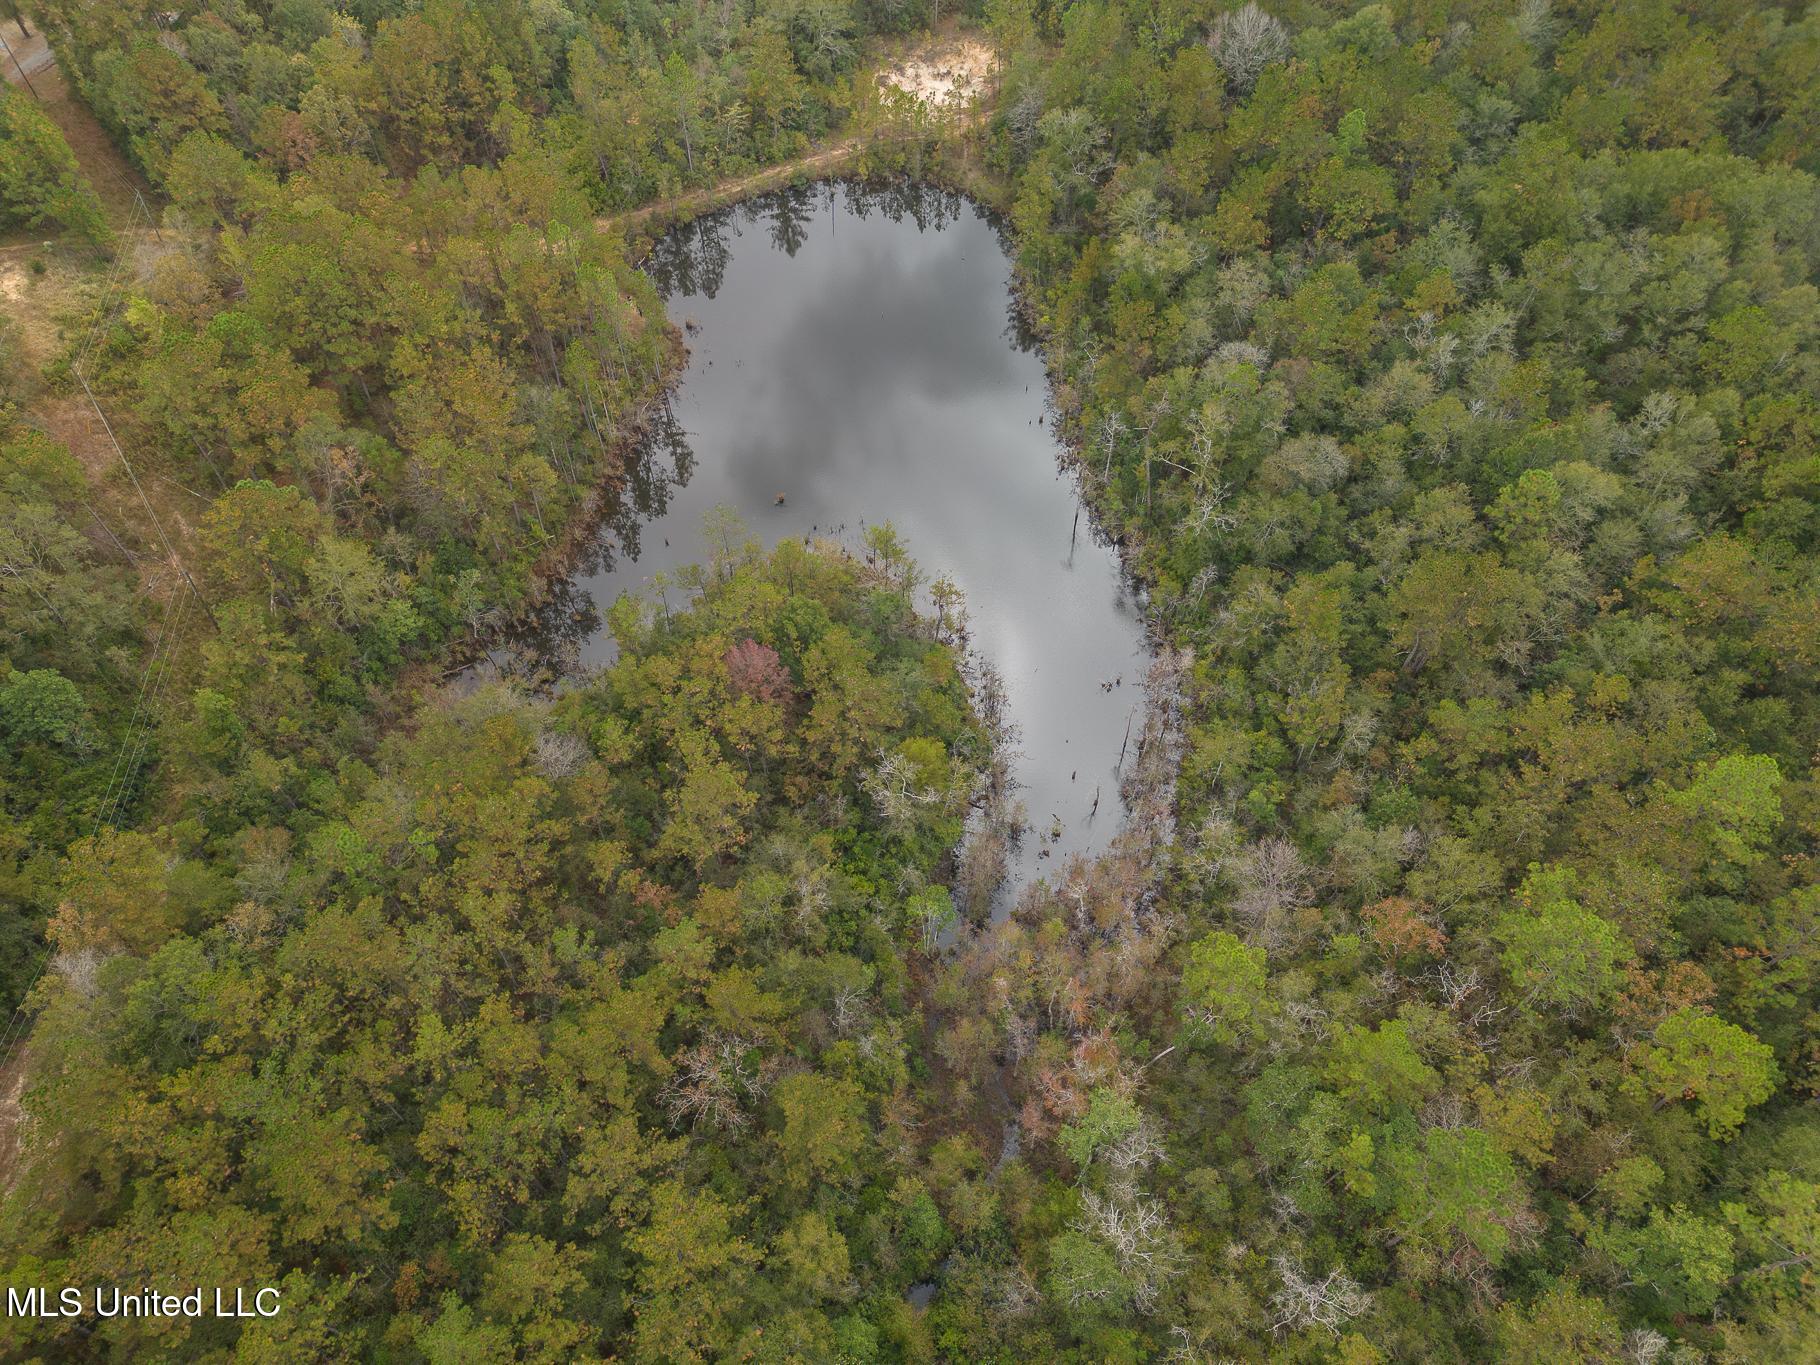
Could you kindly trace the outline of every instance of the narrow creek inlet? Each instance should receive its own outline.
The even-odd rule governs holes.
[[[840,182],[772,194],[679,228],[658,242],[648,266],[691,350],[669,417],[650,438],[576,574],[553,595],[536,634],[519,644],[558,669],[606,663],[613,653],[603,614],[622,592],[648,590],[655,575],[707,558],[704,516],[730,506],[767,545],[789,536],[832,535],[857,549],[866,527],[891,521],[928,581],[946,574],[964,591],[973,645],[1004,682],[1007,716],[1017,735],[1012,771],[1029,822],[996,903],[1002,911],[1018,887],[1108,843],[1122,818],[1117,767],[1128,736],[1135,745],[1147,652],[1140,606],[1111,546],[1098,537],[1046,418],[1043,361],[1012,310],[1010,263],[989,215],[963,197],[922,187],[878,190]]]

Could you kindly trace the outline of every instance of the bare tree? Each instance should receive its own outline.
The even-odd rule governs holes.
[[[1083,1211],[1075,1227],[1110,1249],[1131,1286],[1132,1301],[1140,1312],[1151,1312],[1164,1285],[1181,1269],[1182,1254],[1159,1202],[1140,1193],[1128,1198],[1106,1197],[1087,1190],[1082,1196]]]
[[[581,768],[589,756],[589,749],[585,740],[570,732],[546,728],[538,736],[534,751],[534,764],[543,776],[555,780],[571,776]]]
[[[98,990],[98,975],[100,967],[111,955],[93,946],[85,946],[56,954],[51,963],[51,970],[61,976],[69,989],[77,995],[86,999],[93,998]]]
[[[1252,926],[1252,940],[1274,950],[1285,946],[1292,938],[1291,913],[1307,903],[1311,895],[1308,872],[1294,844],[1278,836],[1254,845],[1241,857],[1236,871],[1241,889],[1234,905],[1235,912]]]
[[[673,1126],[708,1127],[723,1130],[742,1130],[751,1120],[746,1106],[762,1097],[769,1085],[765,1067],[754,1070],[745,1061],[752,1044],[736,1035],[714,1034],[677,1056],[676,1069],[659,1095]]]
[[[1249,94],[1266,67],[1286,59],[1290,46],[1285,26],[1254,3],[1248,3],[1239,10],[1223,14],[1215,21],[1208,43],[1226,76],[1229,88],[1239,95]]]
[[[921,811],[942,808],[948,803],[949,797],[939,789],[917,785],[914,768],[900,752],[880,749],[878,766],[864,778],[864,788],[887,823],[897,830],[912,827]]]
[[[1368,1311],[1371,1297],[1359,1284],[1337,1267],[1320,1280],[1305,1278],[1297,1265],[1286,1256],[1277,1256],[1273,1263],[1283,1282],[1283,1288],[1272,1296],[1272,1306],[1277,1315],[1272,1327],[1277,1331],[1298,1330],[1318,1323],[1337,1336],[1345,1323]]]

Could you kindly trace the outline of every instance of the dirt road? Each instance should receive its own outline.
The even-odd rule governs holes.
[[[4,44],[4,50],[0,50],[0,63],[6,82],[19,84],[53,65],[54,58],[42,31],[33,31],[28,38],[22,31],[22,26],[15,22],[0,22],[0,44]]]

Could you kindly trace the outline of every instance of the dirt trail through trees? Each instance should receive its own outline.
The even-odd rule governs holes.
[[[797,158],[696,190],[660,199],[616,215],[606,215],[596,220],[599,227],[628,233],[654,223],[661,229],[681,219],[692,218],[784,186],[803,178],[819,179],[837,172],[871,146],[892,140],[890,136],[855,134]],[[969,130],[982,124],[991,112],[982,108],[967,114],[966,125]]]
[[[793,160],[719,182],[712,186],[664,198],[617,215],[610,215],[597,220],[602,228],[630,231],[653,221],[663,224],[682,217],[691,217],[787,184],[802,176],[818,176],[837,169],[859,153],[868,140],[855,134]]]
[[[151,189],[145,180],[115,144],[94,114],[73,89],[36,27],[29,40],[23,39],[15,22],[0,22],[0,35],[28,74],[30,91],[66,137],[82,171],[101,200],[111,226],[118,232],[132,214],[136,194],[150,202]],[[0,53],[0,64],[9,83],[20,84],[19,71],[13,60]]]
[[[994,61],[987,45],[950,36],[916,46],[894,60],[882,62],[875,78],[881,86],[913,95],[930,109],[956,116],[963,130],[973,131],[991,114],[984,87]],[[654,222],[665,225],[682,218],[692,217],[786,185],[800,178],[819,178],[839,170],[867,147],[893,138],[891,133],[854,133],[793,159],[596,220],[602,228],[630,231]]]

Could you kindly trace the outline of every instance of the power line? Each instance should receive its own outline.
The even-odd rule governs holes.
[[[76,368],[74,372],[129,477],[144,508],[153,525],[171,563],[181,575],[189,589],[201,602],[212,623],[217,625],[212,610],[170,541],[162,523],[145,492],[138,475],[120,443],[80,369]]]
[[[133,735],[139,726],[142,712],[146,712],[150,697],[150,680],[153,670],[171,645],[171,621],[178,594],[174,592],[166,603],[165,614],[158,637],[142,671],[137,689],[134,707],[129,717],[121,747],[117,755],[99,813],[95,830],[112,820],[115,806],[115,787],[123,774],[125,757]]]
[[[114,797],[114,809],[108,813],[109,823],[117,816],[131,784],[141,756],[150,737],[158,711],[158,705],[176,653],[175,642],[181,638],[182,624],[193,594],[186,591],[180,595],[176,620],[171,631],[172,644],[163,652],[163,659],[152,685],[144,720],[122,773],[120,786]]]
[[[192,596],[215,624],[210,606],[171,541],[132,464],[91,387],[84,371],[109,320],[115,297],[132,269],[129,242],[120,250],[104,284],[96,316],[70,368],[115,451],[171,565],[183,581],[167,600],[159,631],[136,688],[134,706],[121,739],[90,837],[98,835],[120,812],[149,739]],[[31,1022],[24,1003],[41,979],[53,956],[49,942],[42,946],[17,1005],[0,1034],[0,1070],[9,1065]],[[141,214],[150,224],[150,209],[135,188],[133,211],[128,215],[127,231]]]
[[[105,279],[96,313],[77,358],[72,363],[72,370],[84,367],[108,318],[109,311],[113,305],[113,296],[117,293],[132,265],[129,253],[124,245],[118,251]],[[149,210],[136,194],[135,202],[122,229],[123,233],[130,233],[142,213],[149,218]]]
[[[119,290],[131,268],[129,250],[124,248],[117,254],[115,266],[103,291],[101,304],[80,352],[70,367],[123,466],[168,558],[200,601],[213,624],[217,624],[212,609],[170,540],[162,522],[145,491],[138,474],[93,392],[85,372],[112,307],[112,296]],[[150,209],[135,190],[135,206],[127,224],[130,231],[132,220],[142,215],[151,226]]]
[[[98,835],[117,815],[155,720],[156,706],[175,651],[175,645],[191,593],[182,586],[167,599],[164,620],[151,654],[141,672],[134,710],[129,718],[90,837]],[[30,1020],[24,1001],[42,978],[54,954],[48,942],[40,950],[18,1004],[0,1034],[0,1070],[11,1064],[15,1048],[22,1041]]]
[[[0,48],[4,49],[18,71],[21,79],[35,100],[42,102],[41,98],[35,88],[31,83],[29,77],[19,59],[5,39],[3,35],[0,35]]]

